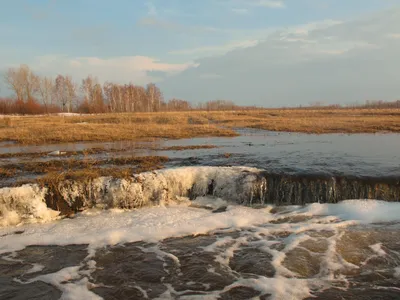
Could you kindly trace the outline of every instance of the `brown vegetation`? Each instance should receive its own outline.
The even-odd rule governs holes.
[[[3,165],[0,169],[0,178],[18,178],[22,173],[30,175],[31,179],[25,180],[19,180],[14,183],[15,187],[26,183],[38,183],[42,185],[53,184],[69,179],[86,181],[103,176],[110,176],[116,178],[129,178],[134,174],[163,168],[165,163],[168,162],[168,158],[164,156],[145,156],[141,157],[133,156],[127,157],[120,157],[103,160],[91,159],[75,159],[57,160],[29,162],[25,162]]]
[[[14,168],[6,168],[0,167],[0,179],[5,178],[11,178],[15,176],[17,170]]]
[[[129,165],[133,168],[137,168],[137,167],[146,169],[152,166],[167,162],[169,158],[162,156],[122,156],[124,157],[119,157],[100,160],[92,158],[84,159],[73,159],[40,161],[28,162],[24,162],[20,163],[3,165],[3,169],[8,171],[15,170],[15,171],[19,170],[36,174],[44,174],[52,172],[58,172],[58,173],[71,170],[84,169],[90,169],[90,168],[108,165],[113,166]]]
[[[42,117],[13,117],[13,126],[0,126],[0,141],[15,141],[22,144],[37,144],[70,142],[89,141],[110,141],[166,138],[173,139],[212,136],[236,136],[235,132],[229,129],[225,129],[221,128],[216,125],[204,124],[192,124],[188,121],[188,117],[187,113],[145,113],[141,114],[112,114],[90,115],[71,117],[50,116]]]
[[[112,141],[166,138],[173,139],[212,136],[233,136],[238,135],[231,129],[236,128],[255,128],[273,131],[282,131],[312,133],[365,133],[388,132],[400,132],[400,109],[391,109],[271,109],[248,111],[205,112],[201,111],[128,114],[111,114],[85,115],[70,117],[51,116],[29,117],[11,117],[2,122],[0,117],[0,141],[15,141],[22,144],[38,144],[89,141]]]
[[[241,112],[217,112],[210,115],[210,119],[213,123],[222,124],[227,127],[255,128],[273,131],[312,133],[318,134],[325,133],[366,133],[389,132],[400,132],[400,109],[374,109],[356,108],[350,109],[338,108],[336,109],[271,109]]]

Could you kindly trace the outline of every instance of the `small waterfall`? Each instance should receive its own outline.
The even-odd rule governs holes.
[[[26,185],[20,187],[0,189],[0,226],[16,224],[22,221],[47,220],[55,217],[59,214],[64,215],[89,208],[119,208],[130,209],[156,205],[165,205],[182,197],[186,197],[192,200],[197,197],[210,195],[224,199],[231,202],[244,205],[261,204],[290,205],[301,205],[314,202],[327,203],[335,203],[342,200],[351,199],[373,199],[391,201],[400,201],[400,178],[383,179],[365,178],[308,176],[277,174],[271,174],[264,170],[244,167],[182,167],[148,172],[135,175],[127,179],[118,179],[110,177],[101,177],[93,180],[81,181],[67,180],[50,186]]]

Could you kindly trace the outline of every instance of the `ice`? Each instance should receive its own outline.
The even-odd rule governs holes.
[[[64,151],[56,150],[54,151],[53,151],[47,154],[47,155],[52,156],[61,156],[66,154],[66,152]]]
[[[37,222],[44,222],[55,219],[59,214],[59,212],[47,208],[45,201],[45,195],[47,191],[45,188],[40,188],[36,185],[24,185],[20,187],[10,188],[4,188],[0,189],[0,226],[5,226],[16,225],[22,222],[32,223]]]
[[[84,182],[66,181],[58,185],[58,192],[62,197],[66,204],[72,207],[75,202],[79,200],[81,209],[96,208],[108,209],[119,208],[126,208],[130,209],[143,207],[174,204],[184,197],[199,198],[192,204],[213,207],[219,207],[227,202],[231,203],[250,204],[257,196],[260,200],[265,178],[258,175],[262,170],[245,167],[184,167],[160,170],[133,175],[131,179],[119,179],[108,177],[96,178],[88,183]],[[0,189],[0,226],[8,226],[26,222],[43,222],[51,220],[57,217],[58,213],[47,208],[44,200],[47,192],[51,192],[44,188],[40,188],[36,185],[25,185],[21,187]],[[200,198],[211,194],[216,199]]]
[[[216,209],[221,207],[228,206],[228,202],[227,201],[220,198],[206,197],[199,197],[192,201],[191,202],[191,206],[205,207],[213,209]]]

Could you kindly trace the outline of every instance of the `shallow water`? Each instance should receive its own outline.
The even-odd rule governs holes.
[[[400,176],[400,134],[354,134],[350,135],[342,134],[311,135],[295,133],[280,133],[257,130],[239,130],[241,136],[233,138],[216,138],[194,139],[174,141],[167,141],[165,145],[181,145],[210,144],[222,147],[216,149],[196,150],[185,153],[175,153],[176,156],[195,157],[201,165],[243,165],[261,168],[272,171],[296,174],[321,174],[367,176]],[[223,152],[233,154],[228,158],[222,156]]]
[[[311,174],[369,176],[376,177],[383,176],[387,177],[400,176],[400,134],[329,134],[315,135],[296,133],[280,133],[261,130],[238,129],[239,137],[221,138],[217,137],[174,140],[156,140],[152,142],[136,142],[128,141],[97,143],[56,144],[52,145],[0,147],[0,153],[37,152],[49,152],[57,150],[66,151],[78,151],[91,148],[121,149],[121,152],[94,155],[98,158],[105,158],[110,156],[131,155],[164,155],[173,159],[171,165],[180,165],[184,164],[224,166],[231,165],[242,165],[261,168],[274,172],[280,172],[292,174]],[[220,148],[177,151],[152,150],[148,148],[159,148],[175,146],[205,145],[205,144],[218,146]],[[3,163],[9,161],[3,159]]]

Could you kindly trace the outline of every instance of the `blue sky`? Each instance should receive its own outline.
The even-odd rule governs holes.
[[[214,64],[218,64],[218,58],[235,51],[252,48],[266,41],[276,32],[295,30],[321,30],[338,23],[349,22],[398,8],[400,4],[399,0],[221,0],[155,0],[149,1],[129,0],[1,0],[0,21],[0,71],[24,63],[29,64],[37,73],[55,76],[59,73],[73,74],[77,81],[90,72],[101,80],[121,81],[142,84],[152,81],[159,82],[168,89],[168,82],[182,74],[198,67],[205,58],[215,58]],[[180,93],[178,90],[176,94],[191,98],[191,92]],[[175,88],[169,88],[168,96],[174,96]],[[219,91],[216,96],[228,98],[229,94],[225,95]]]

